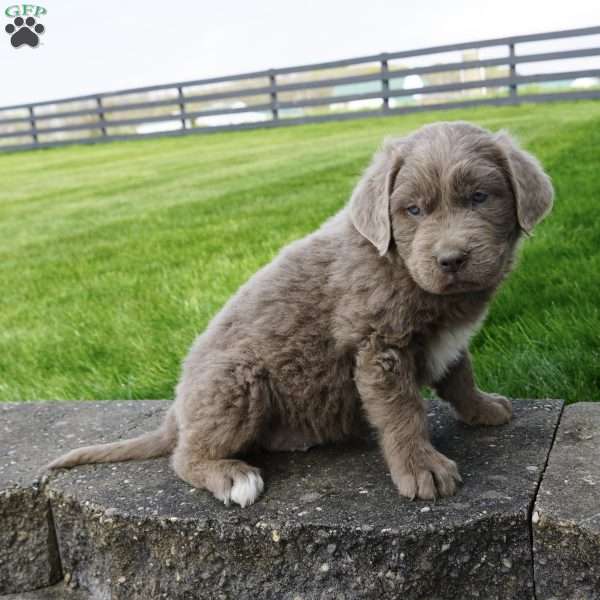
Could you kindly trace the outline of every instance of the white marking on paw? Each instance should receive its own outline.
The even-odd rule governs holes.
[[[215,497],[220,501],[224,503],[226,505],[224,506],[229,506],[230,502],[230,490],[226,490],[228,491],[218,492],[213,492]]]
[[[231,500],[243,507],[253,504],[264,489],[264,484],[260,475],[251,472],[246,475],[239,474],[235,477],[230,496]]]

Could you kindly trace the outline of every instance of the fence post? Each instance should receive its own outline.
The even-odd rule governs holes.
[[[102,109],[103,108],[101,98],[99,95],[96,99],[97,106],[99,110],[98,117],[99,115],[99,119],[102,124],[101,131],[102,136],[106,136],[107,132],[105,124],[106,122],[104,113]]]
[[[509,56],[510,60],[509,65],[509,73],[511,78],[516,77],[516,64],[514,61],[515,55],[515,44],[510,42],[509,47]],[[517,88],[517,83],[512,83],[509,87],[509,92],[510,98],[516,100],[518,95]]]
[[[382,54],[380,59],[381,65],[382,100],[383,100],[382,107],[383,112],[389,111],[389,82],[388,75],[389,71],[388,66],[387,54]]]
[[[31,125],[33,143],[38,145],[38,136],[36,126],[36,122],[35,118],[34,107],[30,105],[28,108],[30,117],[30,127]]]
[[[179,106],[179,107],[181,115],[185,115],[186,112],[185,107],[185,98],[183,94],[182,88],[181,86],[177,86],[179,101],[180,99]],[[183,130],[187,129],[185,117],[182,117],[181,120],[182,128]]]
[[[272,115],[272,119],[276,122],[279,118],[279,114],[277,102],[277,87],[276,76],[274,72],[269,73],[269,82],[272,89],[270,93],[270,102]]]

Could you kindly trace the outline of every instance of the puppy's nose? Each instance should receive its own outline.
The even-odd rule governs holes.
[[[437,256],[437,261],[440,268],[443,272],[450,273],[457,272],[466,261],[468,254],[462,251],[455,250],[441,253]]]

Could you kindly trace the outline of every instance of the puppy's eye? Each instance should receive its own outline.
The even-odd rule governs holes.
[[[489,195],[485,192],[479,191],[475,192],[471,195],[471,201],[476,204],[480,204],[484,203],[487,199]]]
[[[412,205],[406,208],[408,213],[414,216],[417,216],[421,214],[421,210],[418,206],[414,205]]]

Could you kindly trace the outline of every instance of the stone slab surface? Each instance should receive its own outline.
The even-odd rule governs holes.
[[[59,584],[32,591],[5,595],[0,595],[0,600],[89,600],[89,594],[81,590],[75,589],[61,581]]]
[[[263,469],[266,481],[265,496],[251,508],[225,507],[206,492],[195,490],[177,479],[164,460],[81,467],[50,476],[42,491],[50,501],[63,573],[70,583],[94,599],[183,598],[308,600],[315,599],[391,598],[439,600],[478,598],[489,600],[532,598],[533,591],[529,515],[562,405],[559,401],[515,401],[515,419],[508,427],[472,428],[457,422],[444,404],[432,402],[430,414],[434,444],[458,463],[465,483],[456,496],[435,502],[411,502],[398,496],[374,442],[315,449],[305,453],[251,455],[249,461]],[[168,404],[157,401],[37,405],[33,408],[5,407],[4,417],[15,431],[17,421],[27,421],[17,439],[8,442],[21,458],[7,469],[13,478],[26,480],[58,452],[81,444],[127,437],[156,426]],[[32,448],[26,440],[26,427],[42,432]]]
[[[154,410],[162,410],[164,403],[107,402],[99,403],[57,403],[38,404],[0,404],[0,594],[25,591],[52,585],[62,578],[60,562],[49,503],[39,482],[43,474],[42,467],[51,459],[70,447],[85,443],[88,439],[124,435],[138,422],[145,422]]]
[[[565,408],[533,512],[533,532],[536,588],[537,600],[598,600],[600,596],[600,405],[593,403],[578,403]]]

